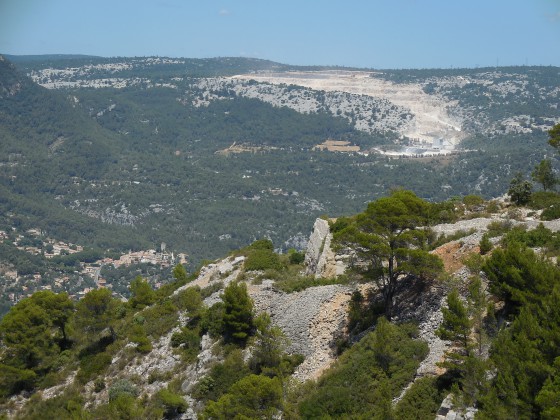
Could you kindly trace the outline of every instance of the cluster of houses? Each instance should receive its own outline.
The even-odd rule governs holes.
[[[90,263],[81,263],[81,270],[75,273],[81,278],[88,277],[93,280],[96,288],[112,287],[100,276],[101,268],[105,266],[121,267],[145,263],[165,268],[178,264],[187,264],[187,255],[183,253],[176,254],[167,252],[165,243],[162,243],[159,252],[153,249],[134,252],[130,251],[117,259],[106,258]],[[71,276],[66,274],[55,278],[50,284],[42,284],[44,276],[40,273],[35,273],[29,276],[20,276],[17,271],[8,267],[0,267],[2,276],[7,280],[13,281],[12,285],[20,283],[19,292],[11,291],[5,295],[13,304],[39,290],[64,290],[71,280]],[[57,255],[67,255],[83,251],[83,247],[79,245],[57,241],[50,239],[42,240],[42,247],[38,244],[28,245],[29,241],[22,240],[30,237],[41,238],[44,234],[38,229],[29,229],[25,235],[18,234],[14,243],[18,249],[37,255],[43,255],[47,258],[51,258]],[[86,287],[74,293],[78,297],[83,296],[94,288],[91,280],[83,283]],[[10,239],[10,235],[6,231],[0,230],[0,242],[6,239]]]

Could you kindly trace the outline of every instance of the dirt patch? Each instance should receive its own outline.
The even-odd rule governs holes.
[[[332,152],[347,152],[345,153],[354,152],[359,152],[361,147],[352,145],[347,141],[331,140],[327,140],[321,144],[314,146],[312,150],[322,150],[320,151],[326,150]]]
[[[448,273],[453,274],[465,266],[463,260],[469,255],[473,253],[479,253],[480,249],[478,245],[468,244],[464,244],[459,241],[453,241],[436,248],[432,253],[438,256],[442,259],[445,269]]]

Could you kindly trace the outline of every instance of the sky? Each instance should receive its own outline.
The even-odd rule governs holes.
[[[518,65],[560,65],[560,0],[282,0],[0,0],[0,54],[83,54],[105,56],[159,56],[196,58],[241,56],[265,59],[291,65],[333,65],[367,68],[446,68]]]

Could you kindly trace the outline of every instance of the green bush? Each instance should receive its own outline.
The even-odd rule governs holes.
[[[515,227],[506,234],[502,240],[502,244],[506,246],[517,243],[532,248],[543,248],[548,252],[555,253],[560,251],[560,233],[552,231],[544,227],[544,226],[541,222],[535,229],[527,230],[522,226]]]
[[[49,399],[42,400],[39,393],[34,394],[23,408],[18,414],[17,419],[39,420],[46,419],[69,419],[90,419],[89,415],[84,408],[84,401],[82,396],[72,387],[65,390],[63,394]],[[0,413],[0,419],[3,417]]]
[[[268,239],[262,239],[254,241],[251,245],[249,245],[248,249],[255,250],[266,250],[273,251],[274,247],[272,241]]]
[[[101,392],[104,388],[105,390],[105,382],[103,378],[97,378],[94,383],[94,392],[97,393]]]
[[[162,407],[164,411],[165,418],[173,418],[186,411],[188,405],[184,398],[179,395],[174,393],[167,389],[162,389],[155,394],[156,404]]]
[[[448,235],[442,234],[438,236],[436,240],[430,243],[430,249],[434,249],[449,242],[458,240],[462,238],[470,235],[476,232],[475,228],[467,230],[460,230],[454,233]]]
[[[80,368],[77,375],[77,378],[80,383],[84,384],[96,376],[102,374],[105,370],[111,363],[112,359],[111,355],[105,352],[84,356],[80,361]]]
[[[202,299],[204,299],[221,290],[224,288],[224,283],[221,281],[214,281],[208,286],[201,290],[201,295]]]
[[[189,287],[182,291],[172,297],[173,302],[179,310],[183,310],[192,313],[198,311],[202,306],[202,297],[200,288],[198,286],[194,287]]]
[[[379,302],[372,302],[364,297],[360,291],[356,290],[352,294],[348,310],[348,324],[347,329],[350,334],[356,335],[366,330],[375,324],[377,320],[384,312],[384,305]],[[343,341],[339,343],[340,348],[338,350],[340,353],[344,349],[347,343]]]
[[[487,233],[489,237],[496,237],[502,235],[507,232],[513,227],[512,222],[508,221],[493,221],[487,225]]]
[[[93,413],[93,418],[98,419],[126,419],[137,420],[147,418],[146,413],[140,402],[136,397],[128,394],[122,394],[111,400],[106,404],[97,407]]]
[[[136,398],[139,394],[139,392],[135,385],[130,382],[129,380],[125,379],[120,379],[115,382],[109,389],[109,401],[113,401],[120,397],[124,395],[130,396]]]
[[[280,270],[282,267],[279,256],[271,250],[267,249],[255,249],[250,252],[247,257],[245,261],[244,266],[245,270],[250,271],[258,271],[262,270],[273,269]]]
[[[419,420],[435,418],[436,413],[439,408],[444,397],[443,390],[438,389],[438,379],[435,377],[424,377],[415,381],[395,408],[395,417],[401,419],[415,419]]]
[[[535,209],[546,209],[552,206],[560,206],[560,194],[550,191],[540,191],[538,192],[534,192],[531,196],[530,202],[528,204],[530,208]]]
[[[525,180],[523,175],[520,171],[510,182],[510,187],[508,191],[508,195],[510,195],[511,201],[517,205],[520,206],[528,204],[531,198],[532,192],[532,185],[529,181]]]
[[[298,252],[295,250],[289,250],[292,251],[288,253],[289,257],[289,260],[290,264],[301,264],[304,262],[305,258],[305,253],[303,252]]]
[[[333,233],[344,230],[346,228],[352,223],[352,219],[347,217],[338,217],[335,222],[333,222],[329,223],[331,233]]]
[[[560,218],[560,204],[555,204],[545,209],[541,214],[541,220],[546,220],[544,221],[553,220]]]
[[[32,370],[20,369],[2,364],[0,364],[0,397],[6,397],[17,393],[24,390],[31,390],[33,387],[36,379],[36,375]]]
[[[202,313],[200,324],[201,332],[203,334],[207,332],[214,338],[220,337],[223,333],[224,330],[223,317],[225,309],[223,302],[219,302],[206,309]]]
[[[224,305],[223,321],[224,331],[224,338],[226,342],[244,345],[252,331],[253,327],[253,302],[248,293],[246,283],[231,282],[225,289],[222,298]]]
[[[479,206],[484,203],[484,199],[481,197],[477,195],[468,195],[464,197],[462,201],[465,206],[470,209],[471,208],[477,206]]]
[[[484,255],[488,253],[492,248],[492,242],[490,241],[488,233],[483,234],[483,235],[479,244],[480,250],[481,255]]]
[[[146,334],[153,337],[155,339],[165,334],[174,327],[178,319],[178,309],[171,301],[167,300],[157,305],[145,309],[142,313],[145,319],[145,326]]]
[[[156,294],[151,287],[148,282],[139,275],[132,281],[129,287],[131,293],[131,297],[129,303],[132,308],[143,308],[150,305],[154,303],[156,299]]]
[[[282,386],[279,378],[270,378],[260,375],[249,375],[233,385],[228,393],[224,395],[216,402],[212,401],[208,404],[204,412],[206,418],[220,418],[259,419],[263,418],[268,419],[276,418],[282,408]]]
[[[198,348],[200,341],[200,337],[197,331],[194,331],[188,328],[183,328],[178,332],[174,333],[171,338],[171,343],[172,347],[176,347],[183,346],[188,347],[186,348],[193,347]]]
[[[236,349],[227,356],[224,362],[213,366],[208,374],[194,387],[192,395],[195,399],[204,401],[217,400],[228,391],[231,386],[245,376],[251,374],[249,367],[245,364],[241,350]]]
[[[187,361],[194,361],[200,349],[201,338],[198,330],[193,330],[186,327],[179,332],[174,333],[171,338],[171,343],[172,347],[177,347],[181,346],[184,351]]]
[[[129,338],[133,343],[137,344],[136,349],[139,352],[144,354],[148,353],[152,350],[152,346],[151,342],[147,336],[144,326],[142,324],[134,323],[130,329]]]
[[[358,343],[342,354],[337,363],[320,378],[315,389],[308,393],[305,398],[299,405],[299,414],[303,418],[376,418],[387,410],[391,411],[391,400],[399,394],[403,388],[413,377],[420,362],[428,352],[427,344],[414,339],[415,331],[410,326],[392,324],[380,317],[374,332],[367,335]]]

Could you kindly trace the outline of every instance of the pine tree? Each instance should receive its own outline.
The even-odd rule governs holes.
[[[224,308],[224,313],[223,317],[224,325],[224,333],[226,341],[235,342],[239,344],[244,344],[250,333],[253,327],[253,303],[247,292],[247,288],[245,283],[232,282],[225,288],[223,296]]]
[[[512,180],[509,187],[508,194],[513,202],[517,205],[524,205],[528,203],[530,199],[532,191],[532,186],[530,182],[524,179],[523,174],[519,172]]]
[[[457,351],[449,354],[450,359],[457,361],[462,360],[462,356],[468,356],[470,352],[469,337],[471,327],[471,323],[469,319],[467,307],[463,303],[460,298],[457,290],[453,289],[449,294],[447,298],[447,307],[442,307],[443,319],[443,323],[435,332],[441,339],[450,341],[457,346]]]
[[[531,174],[533,181],[540,183],[545,191],[552,189],[558,183],[558,179],[556,178],[552,169],[552,165],[550,159],[543,159],[534,169]]]

